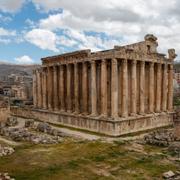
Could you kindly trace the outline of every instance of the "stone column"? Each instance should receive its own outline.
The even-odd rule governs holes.
[[[97,92],[96,77],[96,63],[95,61],[91,61],[91,114],[92,116],[96,116],[97,114]]]
[[[88,96],[88,92],[87,83],[87,77],[88,79],[87,74],[87,66],[86,62],[83,62],[82,71],[82,101],[83,107],[82,105],[83,111],[83,113],[87,114],[85,113],[87,113],[88,99],[87,100]]]
[[[75,99],[75,113],[78,114],[79,112],[80,105],[79,104],[79,86],[78,71],[78,65],[76,62],[74,65],[74,85],[75,93],[74,91]]]
[[[37,70],[34,70],[33,73],[33,104],[36,109],[37,106]]]
[[[172,112],[173,110],[173,64],[171,64],[169,65],[168,80],[168,111]]]
[[[162,82],[163,84],[162,87],[163,85],[162,90],[162,111],[166,111],[167,109],[167,64],[164,64],[163,67],[163,82]]]
[[[72,107],[72,103],[71,90],[71,65],[69,64],[65,65],[67,66],[67,112],[71,112],[72,108],[71,110]]]
[[[38,103],[37,101],[38,105],[38,108],[42,108],[42,79],[40,78],[42,78],[40,69],[38,69],[37,72],[37,86],[38,84],[37,89],[37,97]]]
[[[140,63],[140,109],[139,113],[142,114],[144,114],[145,106],[144,108],[145,104],[145,63],[146,62],[142,61]]]
[[[60,73],[59,82],[60,87],[59,90],[60,104],[60,109],[63,113],[65,110],[65,104],[64,100],[65,102],[64,97],[64,70],[63,65],[60,65],[59,68]]]
[[[149,112],[152,113],[154,112],[154,63],[153,62],[151,63],[150,61],[149,68]]]
[[[43,90],[42,88],[43,94],[43,108],[46,109],[48,108],[47,103],[47,79],[46,68],[44,68],[43,71]]]
[[[137,61],[135,60],[133,60],[131,66],[131,92],[132,90],[131,99],[131,114],[132,116],[136,114],[137,112],[137,107],[136,109],[137,105],[137,75],[136,71],[137,67]]]
[[[118,66],[117,59],[112,59],[111,62],[111,115],[113,118],[117,118],[118,116]]]
[[[102,60],[101,65],[101,115],[103,116],[107,116],[107,67],[106,60]]]
[[[161,108],[160,110],[161,106],[161,65],[159,62],[157,65],[157,80],[156,95],[156,106],[155,110],[156,112],[160,112]]]
[[[53,86],[52,81],[53,83],[52,69],[49,65],[48,68],[48,88],[47,86],[48,92],[48,109],[51,110],[53,109],[53,96],[52,98],[53,94]]]
[[[58,102],[58,82],[57,75],[58,77],[57,72],[58,74],[57,70],[57,66],[53,66],[53,96],[54,102],[53,100],[54,104],[54,109],[56,112],[59,108],[58,105],[59,107]]]
[[[128,72],[127,63],[127,59],[123,59],[125,60],[122,60],[122,114],[121,112],[122,117],[127,117],[128,115]]]

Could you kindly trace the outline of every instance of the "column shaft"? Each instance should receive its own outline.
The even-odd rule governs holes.
[[[157,80],[156,95],[156,107],[155,111],[158,112],[160,112],[161,108],[161,65],[159,62],[157,65]]]
[[[149,66],[149,112],[152,113],[154,112],[154,89],[155,91],[154,84],[154,63],[150,63]]]
[[[34,70],[33,73],[33,104],[36,109],[37,106],[37,72],[36,71],[38,70]]]
[[[78,65],[76,62],[74,65],[74,85],[75,93],[74,91],[75,99],[75,113],[79,113],[80,110],[78,109],[80,108],[79,101],[79,86],[78,71]]]
[[[46,70],[44,67],[43,74],[43,90],[42,88],[43,92],[43,108],[46,109],[47,109],[47,77]]]
[[[52,84],[53,80],[52,76],[53,78],[52,73],[52,68],[50,67],[48,67],[48,89],[47,87],[48,91],[48,109],[51,110],[52,110],[53,106],[53,85]]]
[[[128,115],[128,72],[127,63],[127,59],[123,59],[125,60],[122,60],[122,114],[121,112],[122,117],[127,117]]]
[[[162,95],[162,111],[166,111],[167,109],[167,64],[164,64],[163,67],[163,80],[162,84],[163,82]]]
[[[83,111],[83,113],[87,113],[88,109],[88,98],[87,100],[88,96],[88,92],[87,81],[88,76],[87,78],[87,72],[88,74],[87,69],[87,63],[85,62],[83,62],[82,73],[82,99],[83,107],[82,105]]]
[[[42,81],[41,76],[42,78],[41,73],[39,69],[37,72],[37,81],[38,87],[37,91],[38,103],[38,108],[42,108]]]
[[[53,91],[54,105],[54,110],[57,111],[59,109],[58,104],[58,86],[57,71],[57,66],[53,66]]]
[[[131,80],[131,93],[132,91],[131,98],[131,114],[134,115],[137,113],[137,107],[136,109],[137,105],[137,76],[136,78],[137,74],[136,72],[137,66],[137,62],[134,60],[133,59],[131,66],[131,77],[132,75]]]
[[[70,112],[71,112],[72,108],[72,104],[71,89],[71,65],[69,64],[67,64],[67,111]]]
[[[140,62],[140,112],[139,110],[140,114],[144,114],[145,108],[144,109],[145,99],[145,62],[144,61]]]
[[[63,65],[60,65],[59,67],[60,73],[59,82],[60,80],[59,86],[60,84],[59,91],[60,103],[60,107],[61,111],[65,111],[65,107],[64,92],[64,70]]]
[[[97,92],[96,77],[96,65],[95,61],[91,61],[91,115],[94,115],[94,117],[97,113]]]
[[[102,60],[101,65],[101,113],[103,116],[107,116],[107,65],[105,60]]]
[[[168,80],[168,111],[172,112],[173,110],[173,64],[171,64],[169,65]]]
[[[118,66],[117,59],[112,59],[111,62],[111,115],[113,118],[117,118],[118,116]]]

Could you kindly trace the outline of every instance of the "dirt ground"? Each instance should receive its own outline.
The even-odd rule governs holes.
[[[162,174],[165,172],[170,170],[175,171],[180,169],[180,161],[171,157],[166,148],[162,148],[153,146],[139,144],[134,140],[122,141],[118,140],[109,142],[105,142],[100,140],[87,140],[68,138],[64,138],[64,141],[59,144],[51,145],[35,145],[28,143],[13,144],[8,141],[3,141],[3,143],[8,143],[15,148],[15,152],[11,156],[0,157],[0,172],[8,172],[13,177],[18,180],[70,180],[74,179],[83,180],[118,180],[125,179],[129,180],[136,179],[143,179],[147,180],[154,179],[162,179]]]

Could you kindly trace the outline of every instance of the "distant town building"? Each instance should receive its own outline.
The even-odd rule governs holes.
[[[2,95],[7,96],[11,98],[15,98],[21,100],[32,100],[32,76],[27,76],[12,74],[8,76],[6,77],[8,78],[1,78],[0,87],[0,95]]]

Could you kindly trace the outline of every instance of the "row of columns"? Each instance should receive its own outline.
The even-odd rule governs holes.
[[[91,111],[91,115],[95,116],[100,115],[105,117],[108,116],[108,95],[107,91],[108,87],[108,79],[107,60],[102,60],[100,67],[101,71],[100,84],[100,97],[98,97],[97,80],[97,74],[96,61],[90,61],[90,78],[89,76],[87,62],[82,62],[82,73],[81,84],[80,86],[79,71],[79,67],[77,63],[73,63],[73,72],[72,69],[72,64],[66,64],[66,72],[63,65],[50,67],[43,67],[39,70],[35,70],[33,81],[34,107],[57,111],[66,111],[70,113],[72,112],[76,114],[81,113],[87,114],[88,110],[88,101],[90,101]],[[121,60],[111,59],[111,74],[110,87],[111,91],[110,104],[110,116],[113,118],[122,117],[133,116],[137,114],[145,114],[145,61],[139,61],[139,72],[137,72],[137,61],[133,60],[129,61],[125,59]],[[149,89],[148,93],[149,98],[148,107],[148,112],[150,113],[164,111],[172,111],[173,107],[172,101],[173,97],[173,64],[163,64],[157,63],[156,70],[156,80],[155,77],[155,68],[153,62],[149,62]],[[128,71],[130,71],[131,91],[131,97],[128,97],[129,84],[128,79],[129,74]],[[121,73],[121,94],[119,94],[118,86],[119,80],[119,73]],[[101,111],[99,115],[97,111],[98,107],[97,100],[100,99]],[[119,72],[118,67],[118,61],[121,61],[122,72]],[[119,96],[121,96],[121,113],[119,113]],[[130,98],[130,111],[128,104],[128,98]],[[88,83],[89,78],[90,79],[90,94]],[[82,104],[82,108],[80,111],[80,101]],[[139,106],[138,108],[137,101],[139,97]],[[128,65],[129,62],[131,63],[130,69]],[[138,91],[137,84],[139,84],[139,93]],[[139,80],[137,77],[137,73],[139,73]],[[82,92],[80,97],[80,87]],[[73,94],[74,100],[73,102],[72,94]],[[154,86],[156,81],[156,87]],[[79,99],[82,98],[82,101]]]

